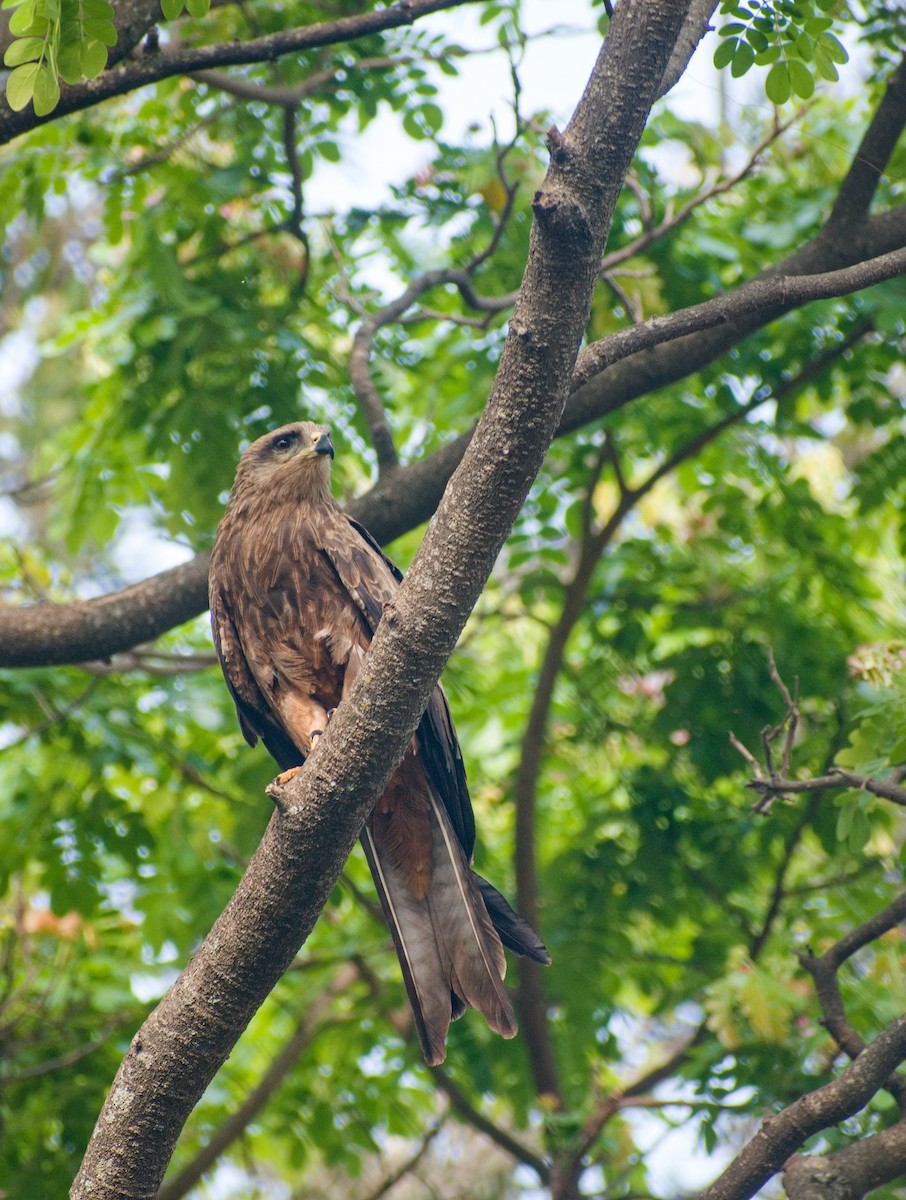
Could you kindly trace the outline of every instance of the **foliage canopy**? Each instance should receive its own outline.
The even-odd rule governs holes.
[[[478,866],[537,912],[555,964],[543,980],[547,1074],[530,1039],[504,1044],[473,1018],[457,1023],[445,1071],[428,1073],[403,1015],[403,986],[356,855],[313,934],[194,1113],[161,1196],[370,1195],[408,1158],[439,1195],[511,1196],[545,1183],[563,1197],[556,1164],[574,1162],[569,1186],[616,1196],[674,1194],[717,1173],[762,1116],[838,1076],[843,1057],[800,956],[821,953],[901,893],[901,803],[855,786],[808,789],[753,810],[748,763],[729,734],[763,761],[762,734],[789,714],[768,653],[794,696],[798,729],[787,779],[825,778],[832,767],[898,784],[904,774],[905,290],[900,277],[842,297],[758,315],[713,353],[689,338],[685,364],[648,352],[649,385],[608,400],[608,370],[574,394],[590,404],[555,443],[444,677],[466,758],[481,832]],[[191,70],[27,129],[0,156],[2,262],[0,444],[6,475],[0,572],[7,602],[61,602],[105,594],[210,547],[240,447],[271,427],[304,415],[331,423],[337,445],[336,489],[349,502],[417,462],[438,465],[479,417],[493,381],[525,259],[551,114],[522,108],[520,70],[563,31],[528,39],[519,3],[487,3],[247,66]],[[267,823],[270,760],[245,748],[201,616],[109,660],[6,670],[0,695],[0,1193],[58,1197],[72,1180],[114,1071],[134,1032],[227,902]],[[717,123],[656,106],[617,208],[586,340],[711,300],[778,263],[809,275],[904,246],[905,106],[896,5],[842,6],[722,4],[714,61],[735,76],[764,64],[767,90]],[[52,115],[60,86],[106,75],[113,8],[103,0],[24,1],[9,19],[7,98],[12,109]],[[248,41],[360,13],[360,4],[201,4],[164,4],[160,38],[179,49]],[[424,148],[423,167],[369,209],[339,186],[329,210],[310,212],[306,196],[324,167],[346,162],[389,120]],[[894,923],[841,977],[847,1020],[869,1042],[905,1009],[901,930]],[[506,141],[476,107],[474,127],[455,138],[442,83],[492,48],[512,69],[516,133]],[[879,1090],[868,1106],[806,1147],[824,1155],[896,1125],[898,1098]],[[866,198],[840,203],[879,111],[895,126]],[[261,1084],[262,1099],[221,1152],[215,1186],[189,1180],[239,1108]],[[489,1132],[500,1154],[457,1181],[441,1168]],[[424,530],[404,521],[389,552],[406,567]],[[673,1170],[652,1148],[662,1135],[687,1160]],[[378,412],[401,467],[375,452]],[[601,9],[588,6],[588,27],[609,24]]]

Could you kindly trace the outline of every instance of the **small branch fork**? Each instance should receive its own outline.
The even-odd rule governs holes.
[[[803,779],[790,779],[791,758],[799,722],[798,679],[791,694],[779,674],[771,648],[768,652],[771,677],[780,692],[786,706],[785,714],[776,726],[766,726],[761,733],[764,767],[748,748],[730,731],[729,738],[731,745],[738,751],[753,770],[753,777],[745,787],[759,794],[752,811],[762,814],[769,814],[776,800],[788,795],[819,792],[834,789],[850,788],[865,791],[900,806],[906,807],[906,788],[900,783],[906,776],[906,768],[896,768],[887,779],[881,780],[833,766],[822,776]],[[776,761],[775,746],[781,738],[779,770]]]
[[[793,1155],[784,1166],[783,1185],[790,1200],[857,1200],[881,1184],[892,1181],[906,1172],[906,1078],[895,1069],[879,1084],[896,1100],[901,1116],[895,1124],[827,1155]],[[845,1012],[837,975],[839,968],[854,954],[903,922],[906,917],[906,893],[902,893],[883,909],[839,940],[819,957],[809,951],[798,954],[799,962],[811,975],[822,1013],[822,1023],[845,1054],[854,1062],[867,1051],[869,1045],[851,1024]]]
[[[843,1073],[765,1120],[760,1129],[716,1181],[697,1200],[747,1200],[782,1168],[784,1187],[790,1200],[860,1200],[866,1193],[906,1172],[906,1116],[890,1127],[826,1156],[803,1156],[798,1152],[808,1138],[849,1118],[866,1106],[880,1088],[892,1093],[902,1111],[906,1095],[906,1079],[896,1071],[906,1058],[906,1015],[893,1020],[870,1044],[848,1023],[835,974],[846,959],[906,919],[906,892],[840,940],[819,957],[800,953],[800,961],[813,977],[825,1027],[853,1062]]]
[[[516,298],[516,293],[495,297],[484,297],[475,290],[473,273],[496,251],[512,212],[517,185],[507,180],[502,161],[521,133],[518,128],[514,140],[497,153],[498,172],[507,196],[502,211],[496,219],[492,236],[487,246],[473,257],[464,268],[427,271],[416,277],[398,297],[364,318],[354,337],[349,359],[350,380],[368,429],[377,458],[379,474],[384,475],[397,469],[400,464],[387,415],[369,365],[377,333],[383,328],[395,322],[403,323],[414,320],[437,319],[458,320],[456,316],[424,311],[404,316],[420,296],[436,287],[450,285],[457,287],[465,303],[486,316],[479,320],[464,318],[464,322],[486,327],[493,316],[511,307]]]
[[[820,956],[814,956],[810,951],[800,952],[797,956],[801,964],[811,975],[822,1012],[822,1022],[843,1052],[853,1061],[866,1049],[867,1043],[848,1021],[844,1008],[837,975],[840,967],[857,952],[906,920],[906,891],[883,909],[832,946]],[[906,1078],[894,1072],[882,1085],[893,1097],[902,1111],[906,1110]]]

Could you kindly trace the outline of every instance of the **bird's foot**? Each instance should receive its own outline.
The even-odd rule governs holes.
[[[280,812],[286,814],[287,807],[284,791],[286,786],[302,768],[297,766],[280,773],[265,789],[266,793]]]
[[[285,771],[281,772],[272,783],[280,788],[285,787],[299,772],[302,769],[301,766],[295,766]]]

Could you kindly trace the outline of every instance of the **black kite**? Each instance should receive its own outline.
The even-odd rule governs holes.
[[[210,574],[211,617],[215,644],[246,740],[253,746],[260,737],[283,771],[300,766],[359,670],[385,604],[392,598],[403,576],[369,534],[339,508],[330,491],[330,464],[334,451],[327,428],[301,421],[261,437],[244,452],[214,548]],[[508,1038],[518,1032],[511,1002],[501,982],[505,972],[504,946],[545,964],[551,960],[536,934],[492,886],[469,869],[476,831],[461,754],[443,690],[438,685],[401,764],[365,825],[362,842],[397,950],[424,1055],[429,1065],[443,1062],[448,1024],[470,1005],[482,1011],[490,1027]]]

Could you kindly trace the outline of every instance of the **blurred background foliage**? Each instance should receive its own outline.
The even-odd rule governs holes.
[[[903,822],[891,804],[855,791],[799,796],[758,816],[730,731],[751,749],[785,711],[766,653],[801,698],[794,771],[819,776],[833,763],[880,775],[904,761],[904,288],[898,280],[848,299],[812,304],[766,326],[716,363],[556,442],[445,677],[469,771],[481,831],[477,868],[514,892],[514,784],[538,674],[585,546],[620,502],[620,482],[637,487],[672,454],[686,456],[633,506],[600,552],[558,669],[543,741],[536,819],[542,932],[555,962],[543,979],[564,1105],[536,1095],[523,1044],[496,1039],[473,1017],[454,1026],[443,1080],[421,1066],[394,957],[357,855],[302,955],[263,1008],[184,1131],[172,1176],[193,1162],[295,1037],[298,1060],[191,1196],[369,1196],[412,1154],[399,1194],[486,1196],[537,1195],[538,1179],[470,1128],[449,1090],[539,1155],[570,1136],[609,1090],[689,1046],[642,1115],[619,1113],[589,1152],[588,1192],[673,1195],[714,1174],[757,1117],[827,1080],[837,1057],[796,949],[825,947],[889,900],[901,884]],[[372,485],[377,469],[347,370],[355,330],[425,268],[466,266],[494,241],[473,282],[484,297],[512,293],[521,277],[549,113],[520,111],[515,138],[499,143],[481,111],[467,137],[448,141],[440,83],[465,57],[456,17],[242,70],[234,78],[301,92],[290,138],[284,106],[242,99],[206,81],[173,80],[32,131],[0,156],[0,216],[5,230],[0,293],[2,582],[8,602],[56,601],[105,593],[210,546],[239,451],[263,431],[300,416],[330,422],[337,447],[335,491],[348,499]],[[4,673],[0,703],[0,1191],[8,1197],[59,1197],[67,1188],[120,1057],[137,1027],[225,904],[269,817],[267,754],[244,747],[203,617],[119,661]],[[897,5],[835,10],[836,30],[857,55],[848,90],[824,85],[748,171],[607,275],[595,300],[589,337],[707,299],[787,255],[819,229],[891,68]],[[376,335],[371,367],[403,462],[424,458],[475,423],[491,385],[508,314],[475,314],[449,285]],[[619,250],[743,165],[776,120],[765,95],[722,121],[696,121],[656,108],[617,212],[608,252]],[[424,147],[424,168],[366,211],[350,189],[324,211],[307,211],[307,185],[322,164],[344,159],[388,112]],[[844,987],[853,1022],[868,1039],[906,1004],[901,936],[893,932],[860,959]],[[323,5],[216,5],[203,20],[204,37],[224,41],[320,19]],[[470,41],[503,46],[517,76],[524,40],[518,4],[483,4]],[[841,1144],[891,1120],[885,1096],[818,1146]],[[898,149],[878,187],[878,208],[902,204],[906,150]],[[405,567],[423,531],[413,530],[389,548]],[[733,413],[739,417],[694,452],[699,436]],[[193,41],[203,24],[184,16],[178,36]]]

